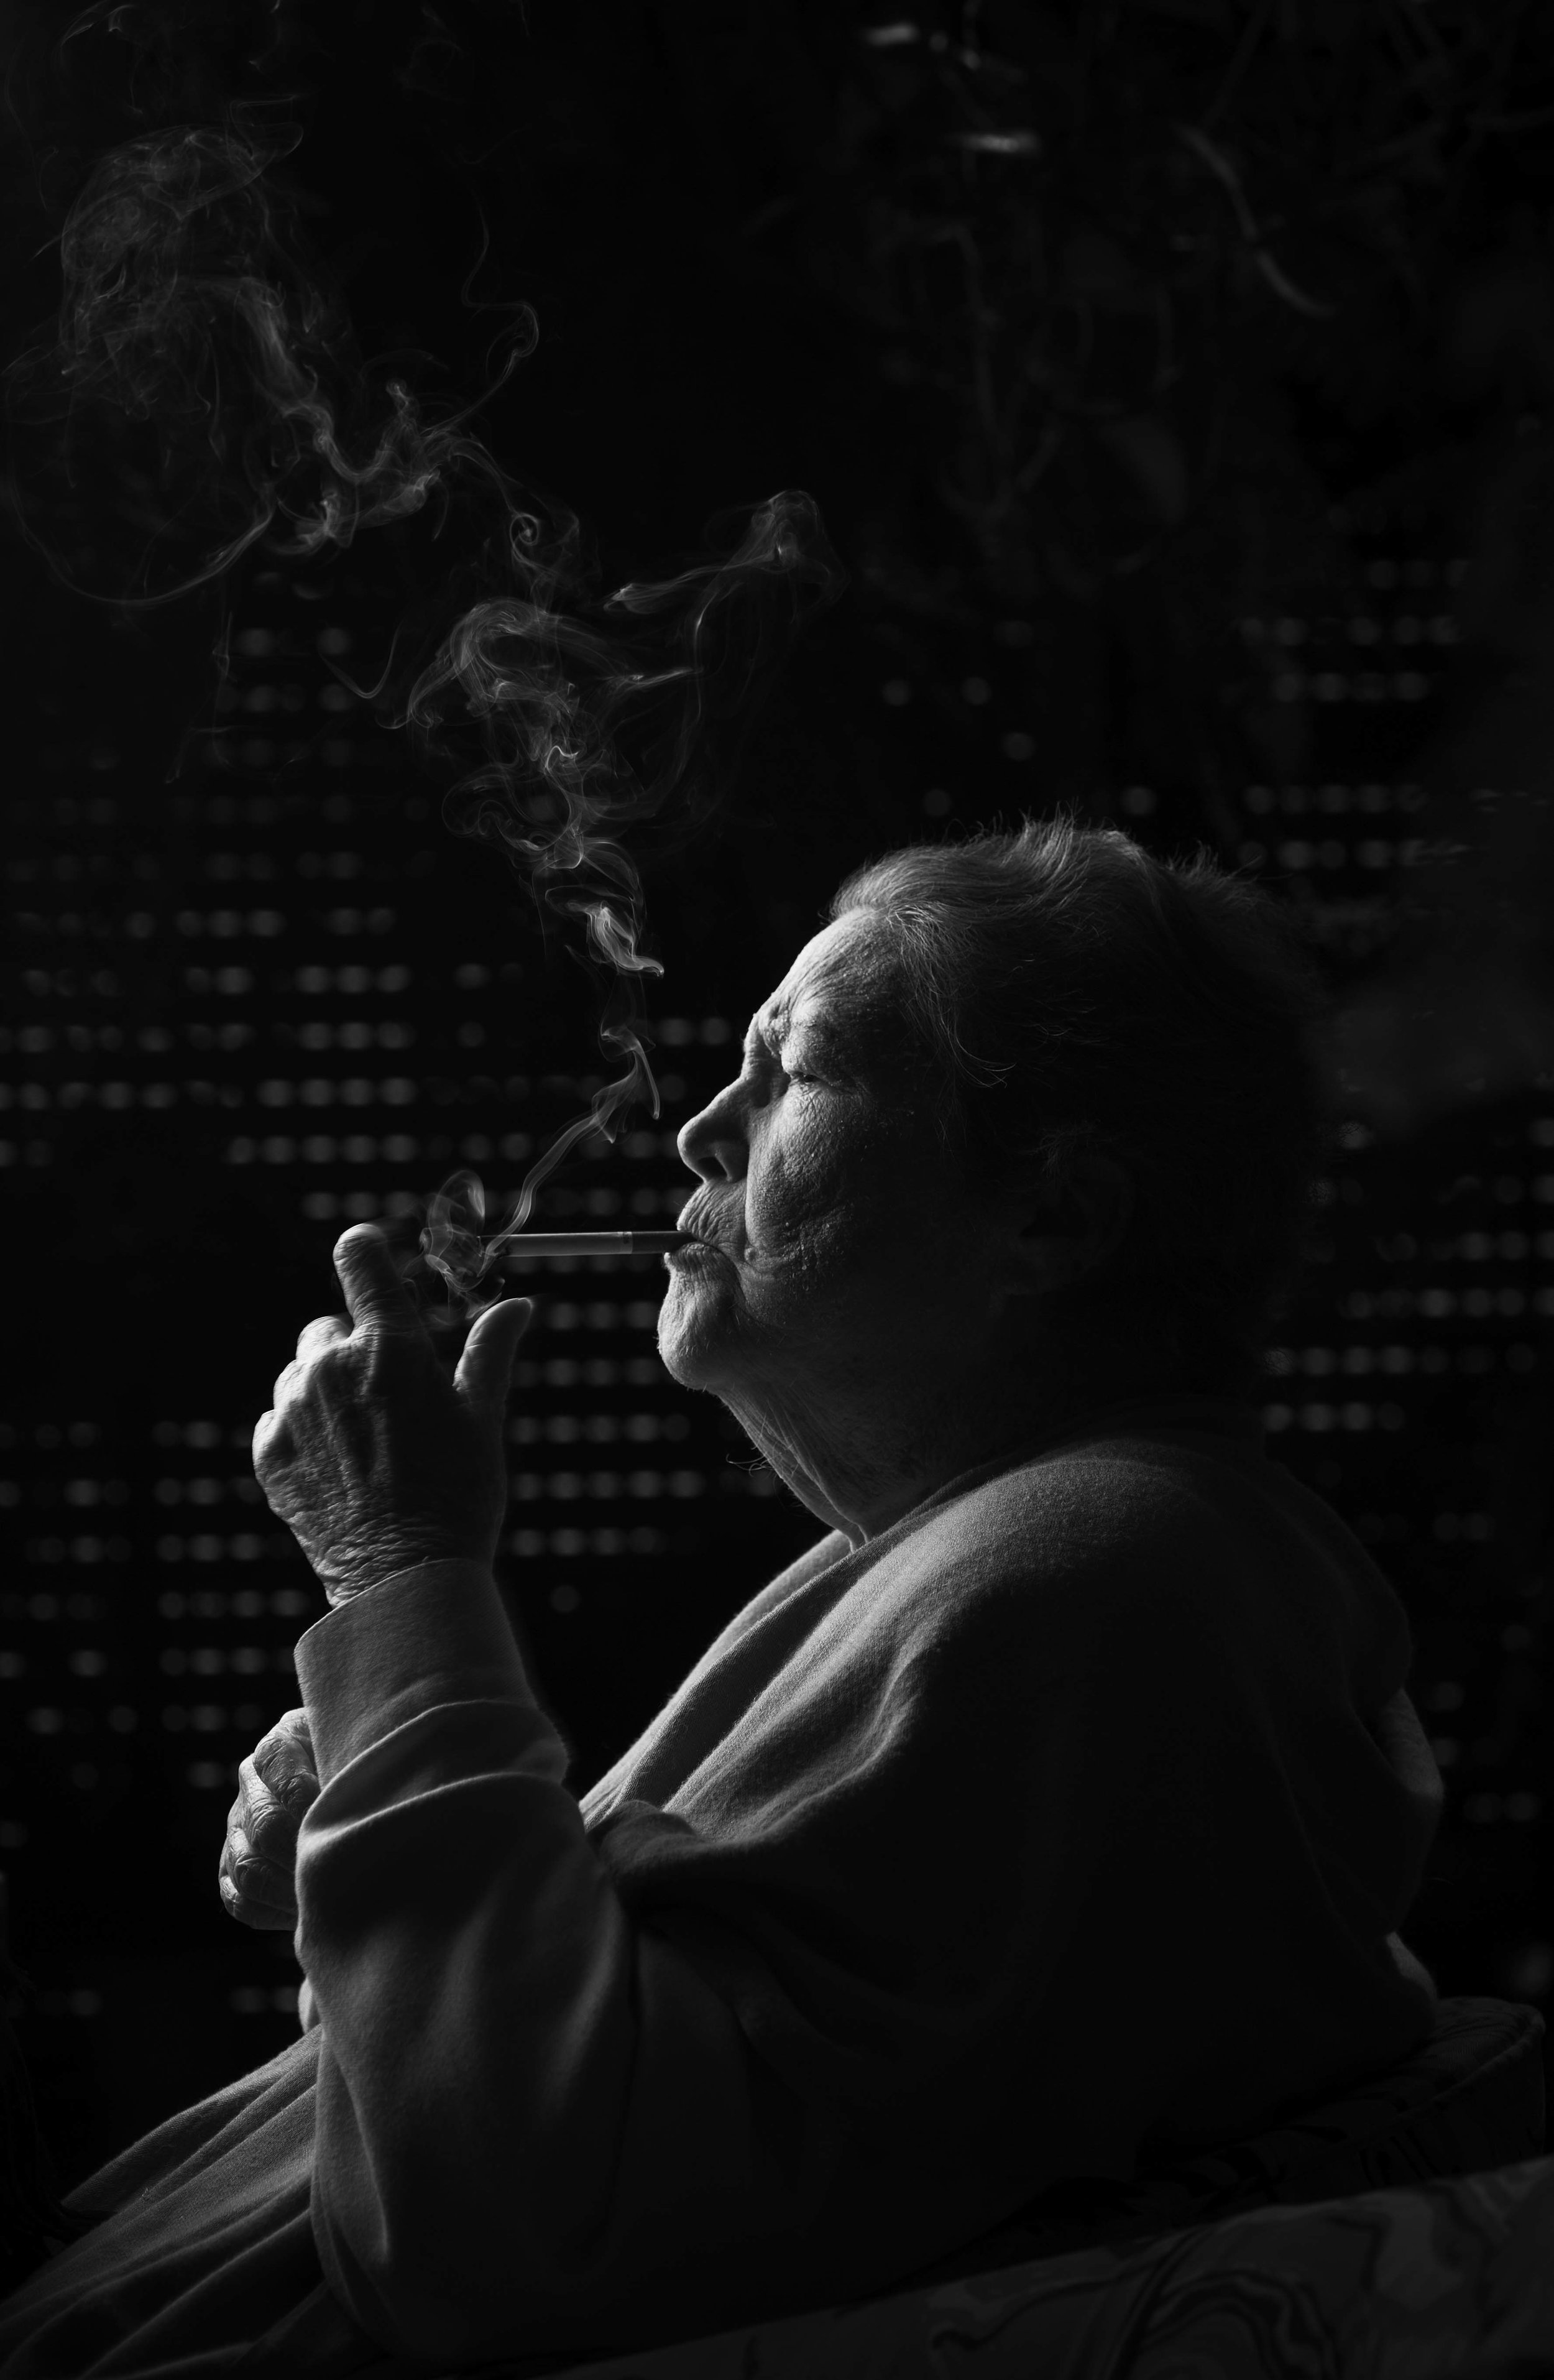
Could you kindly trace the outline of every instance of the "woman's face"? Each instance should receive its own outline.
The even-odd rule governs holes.
[[[896,963],[881,921],[864,911],[840,918],[808,943],[750,1024],[740,1075],[681,1130],[678,1149],[700,1180],[679,1220],[707,1244],[673,1254],[658,1331],[662,1361],[681,1384],[744,1399],[771,1386],[790,1400],[807,1386],[890,1382],[892,1366],[909,1365],[917,1378],[957,1331],[977,1335],[978,1215],[935,1130],[931,1084],[907,1044],[898,1012]]]

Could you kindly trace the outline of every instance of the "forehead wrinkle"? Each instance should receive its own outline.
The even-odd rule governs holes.
[[[779,1000],[774,997],[757,1011],[751,1021],[751,1031],[760,1035],[781,1034],[791,1020],[793,1006],[792,999]]]
[[[773,993],[753,1014],[745,1038],[747,1049],[753,1041],[779,1041],[795,1023],[840,1049],[890,1036],[900,1022],[894,995],[894,971],[888,953],[844,948],[823,953],[791,987]]]
[[[826,989],[822,984],[806,984],[794,993],[764,1004],[752,1018],[747,1036],[780,1042],[796,1026],[808,1032],[833,1038],[845,1031],[848,1020],[845,1011],[840,1016],[819,1005],[817,996]]]
[[[746,1040],[779,1044],[795,1029],[821,1043],[840,1047],[847,1042],[854,1020],[845,1011],[840,1014],[818,1007],[814,1002],[801,995],[758,1013],[751,1022]]]

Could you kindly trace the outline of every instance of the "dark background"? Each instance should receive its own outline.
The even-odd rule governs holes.
[[[502,577],[500,513],[468,473],[459,500],[286,555],[285,519],[216,566],[266,488],[294,496],[327,477],[263,410],[250,349],[164,272],[127,367],[103,363],[128,300],[100,279],[88,375],[66,372],[58,308],[105,159],[249,103],[302,133],[265,181],[274,244],[212,209],[202,287],[269,273],[348,455],[369,455],[396,372],[431,421],[490,389],[520,303],[540,335],[469,425],[505,471],[580,516],[603,590],[726,554],[754,506],[782,489],[811,495],[846,581],[793,638],[749,595],[769,667],[746,705],[713,706],[698,763],[626,831],[641,871],[662,1109],[568,1161],[540,1194],[540,1220],[668,1220],[685,1186],[672,1133],[724,1077],[736,1037],[853,864],[900,841],[1073,804],[1168,856],[1204,844],[1299,907],[1339,992],[1348,1111],[1327,1241],[1268,1361],[1269,1449],[1351,1522],[1404,1597],[1449,1810],[1408,1937],[1448,1990],[1546,2002],[1551,1977],[1543,1694],[1554,1302],[1554,993],[1549,957],[1552,27],[1530,6],[1213,0],[907,11],[676,5],[335,8],[302,23],[229,8],[37,15],[6,47],[6,898],[3,1200],[11,1324],[1,1440],[0,1829],[15,1953],[38,1987],[20,2026],[65,2178],[283,2044],[296,2022],[291,1944],[233,1926],[213,1882],[237,1758],[294,1697],[289,1648],[323,1598],[252,1485],[249,1439],[302,1322],[337,1304],[328,1253],[343,1220],[409,1210],[460,1162],[503,1196],[606,1075],[593,1033],[601,990],[498,850],[440,815],[457,769],[392,722],[407,667]],[[659,1271],[649,1262],[547,1279],[511,1408],[515,1489],[502,1584],[581,1791],[625,1748],[729,1613],[818,1532],[710,1406],[674,1389],[652,1354]]]

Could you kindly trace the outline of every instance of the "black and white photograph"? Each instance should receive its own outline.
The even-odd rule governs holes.
[[[0,2376],[11,2380],[1537,2380],[1554,2374],[1554,2163],[1546,2131],[1554,1913],[1547,1656],[1554,1576],[1554,12],[1525,0],[13,0],[0,6],[0,1215],[8,1249],[0,1420]]]

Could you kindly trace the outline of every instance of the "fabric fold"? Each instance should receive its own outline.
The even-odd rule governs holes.
[[[182,2380],[227,2370],[224,2273],[271,2256],[274,2338],[322,2281],[347,2327],[309,2369],[354,2372],[371,2352],[431,2367],[626,2351],[879,2292],[992,2228],[1055,2180],[1130,2177],[1143,2164],[1252,2131],[1274,2111],[1402,2057],[1431,2030],[1435,1987],[1400,1937],[1439,1814],[1440,1779],[1406,1694],[1412,1640],[1397,1595],[1338,1515],[1264,1455],[1255,1413],[1195,1398],[1127,1410],[963,1475],[868,1544],[826,1536],[741,1608],[636,1742],[578,1800],[560,1737],[534,1699],[492,1579],[462,1562],[406,1571],[310,1628],[297,1658],[323,1783],[300,1831],[298,1942],[315,2022],[291,2051],[107,2168],[111,2218],[0,2309],[0,2353],[19,2380],[151,2374],[147,2340],[183,2337]],[[100,2360],[60,2361],[71,2319],[98,2323]],[[280,2346],[244,2373],[289,2369]]]

